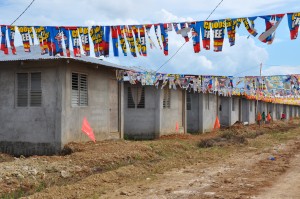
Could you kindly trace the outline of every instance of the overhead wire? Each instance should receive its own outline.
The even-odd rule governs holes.
[[[12,23],[10,24],[12,25],[26,12],[31,6],[34,2],[36,0],[32,0],[32,1],[25,9]]]
[[[164,66],[174,57],[177,55],[177,54],[183,47],[187,42],[186,40],[177,50],[174,54],[159,67],[156,71],[157,72]],[[205,21],[209,19],[210,17],[221,4],[224,0],[221,0],[211,12],[205,20]],[[192,38],[192,36],[188,37],[191,38]]]

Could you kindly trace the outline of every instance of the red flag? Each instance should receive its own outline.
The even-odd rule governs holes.
[[[88,122],[86,118],[84,118],[83,121],[82,125],[82,129],[81,129],[84,133],[88,135],[88,136],[92,141],[96,142],[94,134],[92,128],[91,128],[89,123]]]

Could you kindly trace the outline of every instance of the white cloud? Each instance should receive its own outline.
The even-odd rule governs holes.
[[[287,66],[281,65],[283,66],[273,66],[265,67],[267,68],[262,70],[262,75],[268,76],[271,75],[283,75],[296,74],[300,74],[300,66]]]

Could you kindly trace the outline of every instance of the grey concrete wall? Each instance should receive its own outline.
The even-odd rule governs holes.
[[[283,111],[286,115],[286,120],[288,121],[290,118],[290,109],[288,105],[283,105]]]
[[[248,122],[248,124],[254,124],[255,122],[255,101],[252,100],[242,99],[242,122]]]
[[[70,62],[67,66],[63,68],[65,76],[63,84],[63,91],[62,100],[63,104],[62,117],[62,145],[72,141],[91,141],[81,130],[83,117],[86,117],[95,135],[96,140],[112,139],[116,139],[120,138],[120,133],[118,131],[118,89],[115,73],[113,70],[102,67],[96,67],[92,65]],[[72,91],[71,84],[71,72],[83,73],[88,75],[88,106],[84,107],[72,107],[71,100],[71,95]]]
[[[199,124],[200,118],[199,120],[200,115],[200,111],[203,111],[201,106],[201,110],[199,109],[200,107],[200,102],[199,100],[201,99],[199,95],[199,93],[190,92],[190,93],[186,94],[190,96],[190,106],[191,110],[187,110],[187,129],[189,133],[196,133],[200,132],[200,122]]]
[[[145,86],[145,109],[133,108],[128,108],[128,88],[132,86],[128,82],[124,86],[124,116],[125,114],[124,121],[124,137],[132,139],[152,139],[158,136],[159,131],[160,127],[159,128],[160,122],[160,111],[161,109],[160,104],[160,100],[161,90],[156,88],[152,86]]]
[[[37,154],[37,155],[57,153],[60,149],[61,143],[60,137],[61,127],[60,121],[61,117],[60,113],[61,109],[61,94],[62,72],[59,66],[64,64],[62,62],[54,61],[51,63],[44,61],[36,62],[24,61],[22,65],[20,61],[15,62],[2,62],[0,70],[0,89],[3,94],[0,97],[0,116],[1,120],[0,137],[0,151],[16,155],[30,155]],[[41,72],[42,96],[42,107],[17,107],[16,102],[16,89],[15,85],[16,81],[16,73],[20,72]]]
[[[179,89],[175,90],[171,89],[171,107],[169,108],[163,108],[161,111],[161,119],[162,117],[161,123],[160,136],[165,135],[177,133],[184,133],[183,126],[183,108],[185,108],[185,106],[183,106],[183,90]],[[176,123],[178,124],[179,128],[178,132],[176,132]],[[161,106],[162,107],[163,100],[160,100]],[[164,89],[168,89],[170,88],[166,88]]]
[[[242,100],[238,97],[232,97],[230,98],[229,99],[229,100],[231,104],[231,109],[229,109],[230,117],[230,126],[234,124],[242,119],[242,108],[240,106],[240,100]]]
[[[219,96],[218,105],[219,103],[219,113],[218,113],[221,126],[230,126],[231,122],[230,116],[231,108],[231,98],[227,97]]]
[[[217,96],[213,94],[200,94],[201,97],[202,95],[202,111],[203,109],[202,114],[200,117],[200,122],[199,120],[200,126],[200,132],[203,133],[213,130],[217,115],[218,115],[218,110],[217,101],[218,96]]]

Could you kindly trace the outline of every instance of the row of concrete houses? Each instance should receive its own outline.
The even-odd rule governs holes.
[[[152,86],[131,85],[127,82],[119,82],[116,78],[116,70],[126,68],[100,60],[88,57],[77,58],[51,57],[47,55],[40,55],[39,47],[33,47],[31,53],[25,53],[18,49],[18,55],[1,55],[0,62],[0,88],[2,93],[0,97],[0,116],[1,120],[0,137],[0,151],[16,155],[47,155],[59,153],[65,144],[72,142],[84,142],[90,140],[81,130],[82,121],[85,116],[92,127],[97,140],[116,139],[151,139],[170,134],[179,133],[204,133],[212,130],[217,116],[222,126],[230,126],[237,121],[250,123],[255,123],[255,113],[256,107],[260,111],[271,112],[274,120],[280,119],[281,113],[285,112],[288,117],[295,117],[300,115],[300,107],[259,102],[257,106],[256,102],[237,97],[224,97],[211,94],[191,93],[185,90],[156,89]]]

